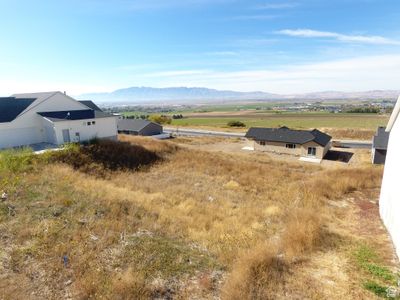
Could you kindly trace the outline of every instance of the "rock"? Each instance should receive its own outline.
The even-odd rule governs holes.
[[[7,200],[8,198],[8,194],[5,192],[4,191],[1,195],[0,199],[2,200],[0,201],[4,201],[3,202]]]
[[[90,238],[91,240],[96,241],[100,239],[96,236],[92,234],[91,233]]]
[[[67,281],[63,284],[66,286],[67,286],[71,285],[73,281],[71,279]]]
[[[84,225],[88,223],[88,220],[86,218],[82,218],[84,219],[80,219],[79,222],[78,220],[79,224]]]

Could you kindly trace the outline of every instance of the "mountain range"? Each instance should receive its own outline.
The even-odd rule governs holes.
[[[395,100],[400,94],[400,90],[376,90],[361,92],[351,92],[327,91],[310,93],[282,95],[258,91],[252,92],[241,92],[226,90],[220,90],[197,87],[175,87],[163,88],[141,87],[132,87],[121,89],[108,93],[94,93],[84,94],[77,96],[80,99],[90,99],[96,102],[102,103],[125,104],[187,104],[218,103],[230,101],[253,101],[292,100],[340,100],[351,99],[376,100],[380,99]]]

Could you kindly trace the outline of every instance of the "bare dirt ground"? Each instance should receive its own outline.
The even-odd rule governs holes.
[[[241,138],[206,137],[180,137],[173,140],[173,141],[183,146],[193,149],[234,154],[255,157],[258,159],[271,158],[285,162],[299,162],[299,158],[291,155],[244,150],[242,149],[245,147],[254,147],[254,142]],[[334,151],[352,154],[351,158],[348,163],[339,161],[323,160],[320,165],[324,167],[359,166],[365,165],[370,163],[371,151],[367,149],[351,149],[331,148]],[[300,162],[304,164],[312,164],[314,163]]]

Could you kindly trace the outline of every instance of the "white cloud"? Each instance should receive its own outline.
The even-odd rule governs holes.
[[[277,15],[243,15],[239,16],[235,16],[229,19],[236,20],[269,20],[274,19],[280,17]]]
[[[259,10],[279,9],[288,9],[297,7],[300,4],[293,2],[282,2],[280,3],[267,3],[260,5],[256,7],[255,8]]]
[[[150,73],[144,74],[141,76],[146,77],[177,77],[193,75],[198,75],[207,74],[210,72],[206,70],[173,70],[171,71],[165,71]]]
[[[222,57],[229,56],[236,56],[240,54],[234,51],[216,51],[214,52],[209,52],[205,53],[205,55],[214,56],[224,56]]]
[[[400,55],[383,55],[381,56],[370,56],[350,59],[330,61],[320,63],[291,66],[283,66],[279,68],[271,70],[249,70],[225,72],[221,71],[206,71],[204,70],[200,73],[193,72],[185,74],[179,73],[174,77],[174,71],[168,72],[161,72],[152,76],[151,80],[142,80],[139,85],[144,85],[160,87],[177,86],[202,86],[219,89],[228,89],[242,91],[250,91],[259,90],[278,93],[285,93],[289,94],[296,93],[328,90],[357,91],[379,89],[399,89],[400,85],[398,79],[400,76]],[[165,74],[169,76],[162,76]]]
[[[98,78],[94,81],[78,78],[74,81],[70,80],[32,80],[31,75],[23,78],[19,75],[12,76],[7,74],[0,78],[0,94],[6,96],[14,93],[56,90],[67,91],[68,94],[77,95],[85,93],[110,91],[120,88],[135,86],[169,87],[174,86],[186,86],[190,87],[199,86],[212,88],[245,91],[253,91],[258,90],[277,93],[292,94],[297,93],[329,90],[352,91],[361,91],[379,89],[400,89],[400,55],[380,55],[328,61],[316,63],[293,65],[284,65],[271,69],[227,71],[209,70],[174,70],[144,73],[134,71],[133,74],[119,73],[111,77]]]
[[[352,35],[340,34],[340,33],[324,31],[320,31],[308,29],[294,29],[296,30],[288,29],[284,29],[286,30],[281,30],[276,33],[294,37],[315,38],[330,38],[335,39],[342,42],[357,43],[377,44],[388,45],[400,45],[400,40],[395,40],[379,36]]]
[[[104,0],[90,0],[82,4],[88,9],[99,9],[106,12],[123,11],[141,11],[156,10],[173,8],[182,7],[197,7],[205,5],[217,5],[227,3],[234,1],[235,0],[168,0],[116,0],[112,1]]]

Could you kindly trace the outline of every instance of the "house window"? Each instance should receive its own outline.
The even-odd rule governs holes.
[[[92,125],[95,125],[97,123],[94,121],[92,121]]]
[[[296,147],[296,144],[286,144],[286,148],[293,149],[297,148]]]
[[[316,147],[308,147],[308,156],[316,156]]]
[[[265,146],[266,144],[266,142],[264,141],[259,141],[259,143],[261,146]]]
[[[87,125],[90,126],[91,124],[91,122],[87,122]]]

